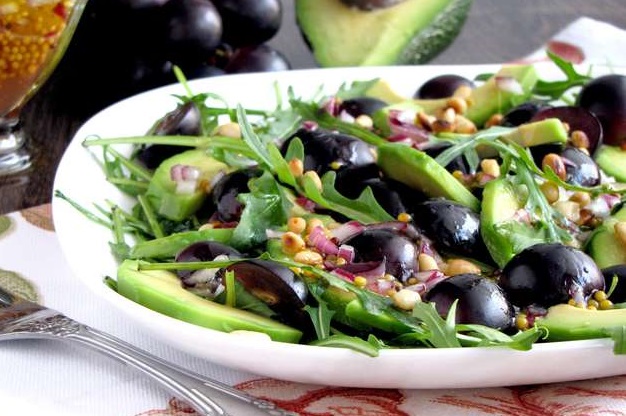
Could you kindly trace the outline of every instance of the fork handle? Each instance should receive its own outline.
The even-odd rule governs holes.
[[[62,339],[72,341],[116,359],[128,365],[152,378],[176,396],[184,400],[202,415],[213,416],[249,415],[254,416],[297,416],[297,414],[282,409],[270,402],[252,397],[226,384],[205,377],[165,361],[160,358],[138,348],[111,335],[85,325],[58,312],[44,317],[45,325],[38,325],[37,330],[19,331],[22,337]]]

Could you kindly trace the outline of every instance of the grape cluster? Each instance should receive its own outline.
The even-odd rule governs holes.
[[[281,25],[283,11],[281,0],[90,0],[68,51],[72,65],[72,82],[86,84],[93,95],[97,95],[103,105],[129,95],[176,81],[172,71],[174,65],[179,66],[187,78],[191,79],[219,74],[284,70],[290,68],[290,64],[280,52],[265,43],[275,36]]]

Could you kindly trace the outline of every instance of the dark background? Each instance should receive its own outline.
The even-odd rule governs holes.
[[[89,66],[94,64],[85,61],[86,48],[98,46],[82,44],[78,41],[72,43],[65,57],[51,78],[26,107],[23,118],[28,131],[33,137],[29,144],[32,149],[35,166],[26,173],[0,179],[0,214],[44,203],[50,202],[54,173],[65,148],[82,122],[100,108],[112,102],[105,92],[114,87],[106,76],[92,74],[103,73]],[[460,35],[449,48],[433,60],[431,64],[467,64],[507,62],[526,55],[538,48],[548,39],[571,22],[582,16],[599,19],[626,29],[626,0],[475,0],[469,16]],[[293,10],[294,0],[283,0],[284,10],[283,22],[280,31],[270,44],[282,52],[290,62],[293,68],[309,68],[317,66],[298,31]],[[112,21],[111,31],[115,26]]]

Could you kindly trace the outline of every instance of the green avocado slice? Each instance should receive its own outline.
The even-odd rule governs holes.
[[[626,207],[623,207],[612,215],[604,220],[602,224],[591,235],[586,246],[586,250],[596,263],[601,269],[620,264],[626,264],[626,247],[620,242],[615,234],[614,226],[618,222],[622,222],[626,221]]]
[[[552,341],[563,341],[611,337],[613,331],[620,329],[626,325],[626,309],[591,310],[566,304],[559,304],[549,308],[546,316],[535,318],[535,325],[546,328],[548,332],[547,336],[547,340]]]
[[[187,322],[219,331],[230,332],[238,330],[253,331],[267,334],[272,340],[290,343],[298,343],[302,336],[302,332],[286,325],[252,313],[228,307],[223,305],[200,297],[184,289],[181,285],[179,280],[173,273],[163,270],[138,271],[138,261],[132,260],[125,260],[119,265],[117,273],[117,290],[122,296],[162,314]]]
[[[472,2],[471,0],[406,0],[390,7],[368,10],[363,10],[346,5],[340,0],[296,0],[295,7],[297,22],[318,63],[323,67],[344,66],[367,66],[396,64],[414,64],[426,62],[447,47],[457,35],[463,25]]]
[[[480,202],[467,188],[431,157],[423,152],[404,145],[391,143],[378,146],[378,164],[385,175],[408,186],[421,191],[431,197],[442,197],[462,204],[475,211],[480,211]]]
[[[597,151],[594,158],[599,167],[608,175],[613,177],[620,182],[626,182],[626,150],[622,150],[621,148],[614,146],[602,145]]]
[[[170,174],[171,168],[177,164],[195,167],[200,170],[200,179],[209,181],[220,171],[227,172],[231,169],[228,166],[209,156],[205,149],[192,149],[171,157],[162,162],[156,170],[149,184],[146,196],[159,214],[174,221],[181,221],[189,217],[199,209],[208,194],[201,188],[188,193],[176,193],[176,182],[171,179]]]

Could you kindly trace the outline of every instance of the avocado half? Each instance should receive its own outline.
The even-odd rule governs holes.
[[[461,30],[471,6],[472,0],[405,0],[393,6],[368,10],[348,6],[340,0],[297,0],[295,4],[297,22],[303,35],[319,64],[324,67],[349,66],[368,66],[398,64],[418,64],[427,62],[446,48],[455,38]]]

